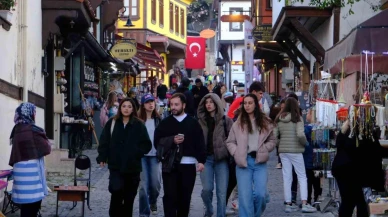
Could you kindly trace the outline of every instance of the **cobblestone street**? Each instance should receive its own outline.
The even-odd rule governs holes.
[[[88,150],[83,153],[87,155],[91,158],[93,166],[92,171],[91,207],[91,211],[85,208],[85,216],[92,217],[107,217],[110,199],[110,194],[107,189],[109,180],[109,173],[107,168],[100,169],[95,160],[97,154],[96,150]],[[321,214],[320,212],[312,214],[304,214],[300,212],[297,212],[289,214],[284,213],[282,179],[281,170],[275,168],[277,161],[274,151],[268,164],[269,172],[269,191],[271,199],[263,216],[266,217],[288,217],[292,216],[299,217],[335,217],[332,213]],[[192,197],[190,216],[193,217],[199,217],[203,216],[203,204],[200,195],[202,186],[198,175]],[[55,216],[56,193],[52,192],[43,201],[41,213],[43,217],[48,217]],[[59,202],[59,217],[70,217],[81,216],[81,209],[82,205],[80,204],[73,210],[69,210],[72,206],[72,202]],[[48,181],[49,187],[51,188],[55,185],[72,185],[72,177],[58,177],[49,176]],[[163,217],[163,207],[162,203],[163,189],[158,200],[158,214],[152,216]],[[134,208],[134,216],[138,216],[138,198],[136,198]],[[15,217],[19,216],[19,213],[6,215],[9,217]],[[216,200],[214,197],[213,203],[215,207]],[[239,215],[235,214],[230,217],[236,217]]]

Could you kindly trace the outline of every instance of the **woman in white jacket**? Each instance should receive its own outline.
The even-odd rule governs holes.
[[[299,111],[299,106],[296,99],[289,97],[286,101],[284,107],[275,119],[277,126],[275,133],[276,138],[280,138],[278,146],[279,146],[278,150],[282,163],[282,167],[284,190],[284,194],[286,203],[285,212],[289,213],[298,210],[298,206],[291,204],[291,186],[293,178],[292,177],[292,166],[295,169],[300,187],[300,191],[302,203],[302,212],[310,213],[311,212],[316,212],[316,209],[307,203],[307,180],[304,163],[303,154],[307,140],[304,133],[304,124]]]

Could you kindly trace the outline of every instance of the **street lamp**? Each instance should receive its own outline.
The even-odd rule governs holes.
[[[128,16],[126,24],[124,26],[128,27],[132,27],[135,26],[132,22],[130,18],[130,17],[129,13]],[[123,10],[121,17],[124,17],[125,11],[126,13],[127,7],[126,6],[122,7],[124,8],[124,12]]]
[[[130,18],[128,16],[126,24],[124,26],[128,27],[132,27],[135,26],[132,22]]]

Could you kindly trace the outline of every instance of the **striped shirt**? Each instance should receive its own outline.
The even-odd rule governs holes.
[[[33,203],[42,200],[48,193],[46,185],[46,180],[44,171],[44,159],[40,158],[39,160],[37,159],[26,161],[19,162],[14,164],[13,171],[13,177],[14,179],[12,193],[12,199],[14,203],[21,204]]]

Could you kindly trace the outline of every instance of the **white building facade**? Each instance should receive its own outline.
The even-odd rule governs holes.
[[[339,21],[339,42],[345,37],[358,25],[380,12],[381,11],[374,11],[372,8],[373,5],[379,5],[381,1],[377,0],[373,0],[369,1],[362,1],[356,2],[351,8],[348,4],[344,7],[340,8]],[[334,37],[333,36],[335,30],[334,11],[333,15],[322,24],[314,31],[311,33],[317,42],[326,50],[330,48],[335,45]],[[287,6],[298,7],[308,7],[310,4],[310,0],[304,1],[303,3],[299,2],[294,2],[290,5],[289,1],[281,0],[277,1],[273,1],[273,8],[272,23],[274,27],[279,18],[280,20],[279,15],[282,9]],[[316,59],[306,47],[300,41],[296,44],[298,48],[311,63],[309,67],[312,73],[312,68]],[[350,8],[355,14],[349,15]],[[302,63],[300,59],[298,60]]]
[[[244,83],[245,79],[244,60],[245,56],[244,41],[244,22],[224,22],[220,21],[220,30],[221,34],[219,43],[229,45],[228,53],[230,58],[231,68],[231,83],[235,80]],[[220,6],[221,11],[220,16],[225,15],[239,14],[246,15],[250,16],[251,6],[251,1],[220,1],[221,7]]]
[[[43,53],[42,50],[42,28],[41,1],[18,1],[18,3],[12,11],[12,19],[9,20],[10,28],[5,28],[6,25],[0,26],[0,64],[1,68],[0,73],[0,83],[2,87],[0,87],[0,119],[2,122],[0,125],[0,170],[5,169],[9,169],[8,163],[11,149],[9,137],[14,124],[14,116],[15,110],[20,103],[24,101],[32,101],[27,97],[32,94],[41,98],[44,98],[45,76],[42,70],[41,62]],[[44,128],[44,108],[37,106],[36,121],[37,126]],[[21,90],[23,87],[23,93],[15,93],[14,90]],[[9,89],[10,85],[14,88]]]

